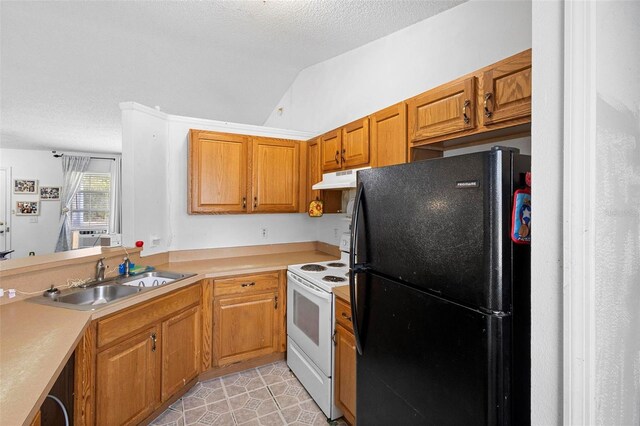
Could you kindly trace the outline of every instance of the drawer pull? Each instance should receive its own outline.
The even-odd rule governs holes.
[[[351,316],[348,316],[344,311],[343,313],[342,311],[341,316],[348,321],[351,321],[352,320]]]
[[[255,286],[255,282],[252,282],[248,283],[242,283],[241,286],[244,287]]]

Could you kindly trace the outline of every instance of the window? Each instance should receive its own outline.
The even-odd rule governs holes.
[[[111,175],[108,173],[84,173],[79,188],[74,197],[71,203],[71,229],[92,228],[109,228]]]

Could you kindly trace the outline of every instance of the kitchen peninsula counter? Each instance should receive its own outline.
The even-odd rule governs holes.
[[[208,278],[254,273],[287,268],[289,264],[307,263],[334,260],[337,256],[318,250],[303,250],[277,253],[165,262],[155,265],[156,269],[184,273],[195,273],[196,275],[120,301],[116,301],[94,311],[82,311],[43,305],[24,300],[1,304],[0,309],[0,424],[27,425],[31,422],[64,366],[72,355],[87,326],[94,320]],[[143,264],[146,258],[140,258]]]

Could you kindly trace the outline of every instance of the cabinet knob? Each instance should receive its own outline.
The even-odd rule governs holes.
[[[488,106],[488,102],[491,97],[492,97],[492,93],[486,93],[484,96],[484,109],[485,115],[488,119],[489,118],[492,116],[492,111],[489,110]]]
[[[343,163],[346,162],[345,157],[346,149],[342,149],[342,152],[341,159]]]
[[[348,316],[344,311],[343,313],[342,311],[341,316],[348,321],[351,321],[351,316]]]
[[[256,197],[258,196],[254,197],[254,202],[253,207],[256,208],[257,208],[258,198]]]
[[[255,286],[255,282],[252,282],[248,283],[242,283],[241,285],[242,287]]]
[[[152,352],[155,352],[156,350],[157,336],[155,332],[153,333],[152,333],[150,337],[152,341]]]
[[[338,149],[335,154],[335,160],[336,164],[339,164],[339,157],[340,153]]]
[[[247,200],[246,197],[243,197],[242,200],[242,205],[243,209],[246,209],[247,204]]]

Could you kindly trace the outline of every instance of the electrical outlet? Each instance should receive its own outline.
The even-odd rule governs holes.
[[[268,239],[268,228],[261,228],[261,232],[260,234],[263,240],[264,239]]]

